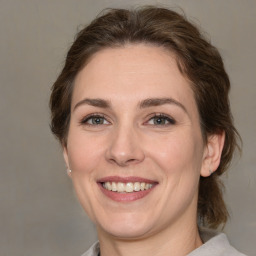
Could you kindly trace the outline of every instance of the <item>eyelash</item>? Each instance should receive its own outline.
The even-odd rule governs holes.
[[[145,123],[149,125],[161,126],[165,126],[172,125],[176,124],[176,121],[172,118],[164,114],[160,113],[161,114],[154,113]],[[104,123],[106,120],[109,124],[110,123],[108,120],[104,115],[100,114],[91,114],[91,115],[84,117],[80,122],[81,125],[95,126],[102,125],[108,125]],[[162,124],[158,124],[152,123],[154,124],[149,124],[150,121],[154,119],[159,119],[169,122],[166,124],[167,123]],[[93,118],[97,119],[97,118],[102,120],[103,118],[103,123],[102,123],[98,124],[89,123],[88,121],[91,120],[91,122]]]
[[[159,113],[160,114],[155,113],[147,122],[147,123],[152,120],[155,119],[161,119],[168,122],[166,125],[166,123],[164,124],[151,124],[149,125],[161,126],[165,126],[172,125],[176,124],[176,121],[172,118],[165,114]]]
[[[104,124],[98,124],[88,123],[88,121],[93,119],[94,118],[103,119],[103,122],[106,121],[109,123],[109,122],[105,116],[101,114],[95,114],[97,113],[93,114],[92,114],[83,118],[80,122],[81,125],[95,126],[100,125],[107,125],[103,123]]]

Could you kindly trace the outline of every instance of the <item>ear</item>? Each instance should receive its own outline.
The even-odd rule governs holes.
[[[63,155],[65,163],[67,168],[67,172],[68,176],[72,177],[71,176],[71,172],[69,171],[70,169],[69,161],[68,156],[68,151],[67,146],[63,146]]]
[[[207,143],[205,147],[204,156],[201,172],[201,176],[206,177],[210,176],[214,171],[216,171],[220,163],[222,152],[224,146],[225,138],[225,133],[224,131],[218,134],[216,134],[210,135],[207,139]]]

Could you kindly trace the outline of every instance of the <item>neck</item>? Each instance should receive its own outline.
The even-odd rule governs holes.
[[[166,229],[160,233],[156,233],[149,236],[132,240],[122,239],[111,236],[103,232],[99,232],[99,238],[100,244],[101,256],[131,256],[129,255],[143,256],[147,255],[148,256],[165,256],[169,255],[176,256],[184,256],[188,254],[192,251],[199,247],[202,243],[197,226],[195,221],[195,224],[190,226],[186,225],[179,225],[182,223],[177,223],[176,227]]]
[[[99,228],[97,228],[100,245],[101,256],[128,256],[132,255],[141,256],[185,256],[203,244],[200,237],[197,225],[197,196],[195,196],[191,203],[184,212],[175,219],[171,220],[169,223],[165,223],[156,230],[149,232],[145,235],[131,239],[117,237],[110,234]]]

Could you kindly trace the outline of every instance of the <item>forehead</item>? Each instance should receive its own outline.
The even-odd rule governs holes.
[[[138,100],[142,100],[147,97],[165,97],[169,96],[183,102],[185,101],[193,105],[195,104],[192,90],[187,80],[180,72],[177,65],[176,59],[174,54],[160,47],[142,44],[136,45],[128,45],[118,48],[108,48],[100,51],[94,55],[83,69],[78,74],[75,81],[72,104],[73,105],[78,101],[85,97],[100,98],[104,98],[111,101],[118,101],[129,102]]]

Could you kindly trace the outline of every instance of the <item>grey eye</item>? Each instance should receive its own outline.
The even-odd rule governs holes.
[[[156,117],[152,119],[154,120],[153,121],[155,125],[164,125],[168,123],[168,120],[166,118],[162,117]]]
[[[81,124],[86,125],[102,125],[109,124],[109,123],[104,116],[96,115],[92,115],[90,116],[89,116],[85,118],[81,121]]]
[[[148,124],[153,125],[159,126],[164,125],[168,125],[175,124],[175,120],[167,116],[161,115],[157,115],[153,117],[148,121]]]
[[[89,123],[96,125],[103,124],[104,124],[104,118],[102,117],[92,117]]]

